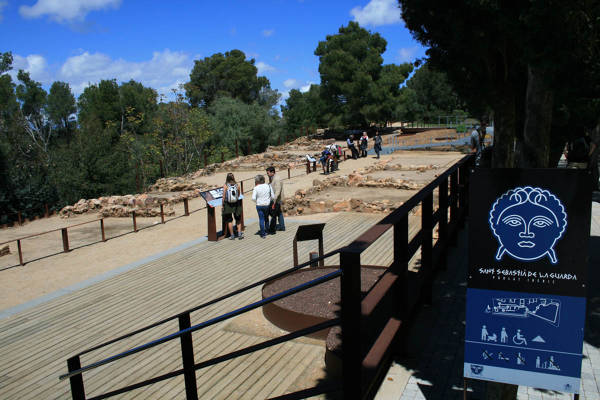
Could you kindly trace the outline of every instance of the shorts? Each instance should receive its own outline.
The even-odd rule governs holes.
[[[222,215],[224,222],[228,223],[233,221],[234,216],[237,224],[241,222],[241,208],[239,202],[235,203],[230,203],[224,202],[223,205]]]

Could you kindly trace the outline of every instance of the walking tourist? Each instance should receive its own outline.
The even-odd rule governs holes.
[[[350,149],[352,158],[355,159],[359,158],[358,157],[358,151],[355,146],[354,142],[354,138],[353,135],[350,135],[347,140],[347,147]]]
[[[382,150],[382,139],[378,131],[375,133],[374,144],[374,151],[375,151],[377,155],[376,158],[379,159],[380,157],[380,153]]]

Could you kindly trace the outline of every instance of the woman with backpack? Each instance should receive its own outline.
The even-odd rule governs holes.
[[[368,137],[366,131],[364,131],[360,139],[359,143],[360,153],[361,151],[360,157],[367,157]]]
[[[241,194],[239,185],[236,182],[233,173],[228,173],[226,179],[225,185],[223,187],[223,203],[222,214],[223,220],[230,235],[229,239],[234,240],[236,236],[234,235],[232,222],[234,217],[237,225],[237,237],[241,240],[244,236],[241,220],[242,206],[240,200],[240,196]]]

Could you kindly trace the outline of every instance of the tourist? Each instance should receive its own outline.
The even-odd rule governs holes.
[[[347,146],[351,151],[351,155],[353,159],[357,159],[358,157],[358,151],[355,146],[354,142],[354,138],[353,135],[350,135],[347,140]]]
[[[380,153],[382,150],[382,139],[378,131],[375,133],[374,144],[374,151],[375,151],[377,155],[376,158],[379,159],[380,157]]]
[[[360,157],[367,157],[368,140],[368,136],[365,130],[363,133],[360,139],[359,144],[360,149],[361,153]]]
[[[475,154],[476,160],[475,162],[477,166],[479,166],[481,157],[481,144],[479,132],[478,133],[479,125],[475,126],[471,134],[470,138],[471,152]]]
[[[274,166],[269,166],[266,171],[269,178],[270,184],[273,194],[274,199],[271,205],[270,216],[269,233],[273,234],[277,231],[285,231],[285,226],[282,208],[282,200],[284,199],[283,188],[283,182],[276,174]]]
[[[236,182],[233,173],[228,173],[226,179],[225,184],[223,187],[223,199],[222,216],[223,220],[226,225],[226,230],[225,235],[229,231],[229,239],[234,240],[236,236],[233,230],[233,219],[235,216],[235,220],[237,228],[237,236],[240,240],[244,237],[242,224],[241,222],[242,206],[240,198],[241,194],[240,187]]]
[[[265,179],[264,175],[257,175],[255,178],[255,186],[252,195],[252,199],[256,204],[257,213],[259,218],[259,233],[262,239],[266,237],[267,222],[269,210],[269,206],[274,197],[274,195],[270,185],[265,183]]]

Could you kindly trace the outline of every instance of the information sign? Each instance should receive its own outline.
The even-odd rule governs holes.
[[[469,208],[469,266],[466,314],[464,377],[502,382],[573,393],[579,393],[585,314],[585,304],[591,195],[588,175],[584,171],[550,169],[521,170],[517,169],[479,169],[472,175]]]

